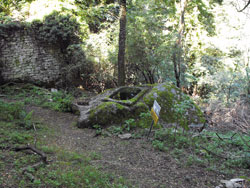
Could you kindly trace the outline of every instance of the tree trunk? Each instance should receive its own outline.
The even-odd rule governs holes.
[[[179,19],[178,36],[178,37],[175,44],[172,58],[173,58],[174,69],[176,81],[176,86],[180,88],[181,86],[181,70],[182,52],[182,42],[184,34],[185,28],[185,20],[184,18],[185,14],[185,10],[187,6],[188,0],[181,0],[180,3],[180,10],[181,10]]]
[[[119,40],[119,44],[118,61],[118,85],[121,86],[125,85],[125,51],[126,33],[126,0],[120,0],[120,25]]]

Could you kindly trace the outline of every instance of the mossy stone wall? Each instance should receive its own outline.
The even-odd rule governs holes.
[[[56,85],[57,82],[60,82],[61,76],[61,69],[64,63],[63,59],[63,55],[58,47],[38,40],[35,34],[32,30],[28,30],[25,26],[20,26],[16,25],[15,27],[11,28],[5,30],[4,35],[0,35],[0,78],[3,80],[0,82],[12,82],[10,81],[25,82],[47,85]]]

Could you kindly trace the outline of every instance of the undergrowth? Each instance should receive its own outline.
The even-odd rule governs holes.
[[[214,171],[219,171],[226,174],[233,174],[237,172],[237,174],[243,173],[250,170],[250,156],[249,145],[250,139],[248,135],[240,135],[240,133],[229,132],[225,134],[219,134],[215,132],[203,131],[202,134],[194,135],[182,131],[177,129],[177,130],[170,128],[160,129],[156,131],[154,139],[152,143],[155,148],[162,151],[169,153],[178,161],[182,164],[186,164],[186,166],[198,166]]]
[[[39,87],[31,84],[19,84],[10,86],[2,87],[1,89],[2,93],[6,95],[8,98],[18,100],[22,100],[24,104],[29,104],[38,105],[44,107],[50,108],[57,111],[66,112],[72,112],[72,102],[74,98],[71,94],[67,93],[64,91],[58,90],[54,92],[52,92],[44,88]]]

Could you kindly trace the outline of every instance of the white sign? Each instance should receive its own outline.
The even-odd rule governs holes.
[[[151,110],[151,115],[154,121],[155,126],[156,125],[159,119],[159,116],[161,108],[159,104],[158,104],[156,100],[155,99],[153,106]]]
[[[161,108],[157,101],[155,100],[153,105],[153,109],[157,116],[159,117],[160,112]]]

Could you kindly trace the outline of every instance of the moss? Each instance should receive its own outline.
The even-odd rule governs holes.
[[[113,99],[112,96],[114,96],[117,92],[118,94],[121,89],[125,90],[123,89],[130,89],[129,87],[125,87],[121,88],[117,90],[112,89],[114,90],[113,91],[111,90],[106,91],[111,93],[110,94],[110,95],[106,96],[108,97],[105,97],[103,101],[107,101],[119,103],[119,104],[128,106],[132,106],[143,97],[148,90],[148,88],[138,87],[131,87],[131,89],[137,89],[141,89],[141,90],[136,96],[132,98],[127,100],[123,100]]]
[[[154,100],[157,100],[161,107],[160,118],[166,122],[168,123],[172,123],[176,121],[177,114],[176,113],[175,105],[181,103],[186,100],[191,101],[190,103],[191,105],[191,109],[187,109],[188,115],[186,116],[182,116],[182,119],[178,120],[179,122],[198,123],[203,123],[205,119],[204,118],[202,113],[198,106],[194,104],[190,98],[190,97],[181,92],[181,90],[173,85],[167,83],[163,83],[158,85],[151,90],[152,91],[148,93],[148,95],[144,97],[144,101],[150,108],[153,106]]]
[[[140,87],[141,91],[133,98],[129,100],[117,100],[105,97],[110,96],[115,93],[119,92],[119,88],[115,90],[108,91],[107,93],[101,94],[100,98],[101,104],[91,110],[89,115],[88,122],[84,122],[90,127],[96,124],[103,126],[122,123],[126,119],[132,118],[136,119],[143,113],[147,113],[153,105],[155,99],[157,100],[161,107],[160,118],[164,121],[168,123],[172,123],[177,121],[181,124],[194,123],[204,123],[204,118],[202,113],[198,106],[194,104],[190,97],[182,93],[180,89],[177,88],[173,85],[165,83],[156,85],[151,91],[145,95],[145,94],[151,87],[144,88]],[[140,99],[143,97],[143,100]]]
[[[119,123],[123,121],[126,116],[127,112],[128,112],[128,108],[125,107],[120,104],[113,102],[104,102],[95,108],[90,111],[90,114],[89,119],[92,123],[94,126],[94,124],[98,124],[103,126],[114,123]]]
[[[136,118],[143,112],[147,112],[149,110],[147,105],[142,102],[138,102],[134,107],[132,110],[132,115]]]
[[[137,118],[142,112],[146,112],[149,110],[148,109],[147,105],[142,102],[139,102],[130,109],[127,107],[115,102],[105,102],[90,111],[89,119],[91,123],[91,125],[93,125],[97,124],[103,126],[114,124],[118,124],[124,122],[124,120],[131,118]]]

